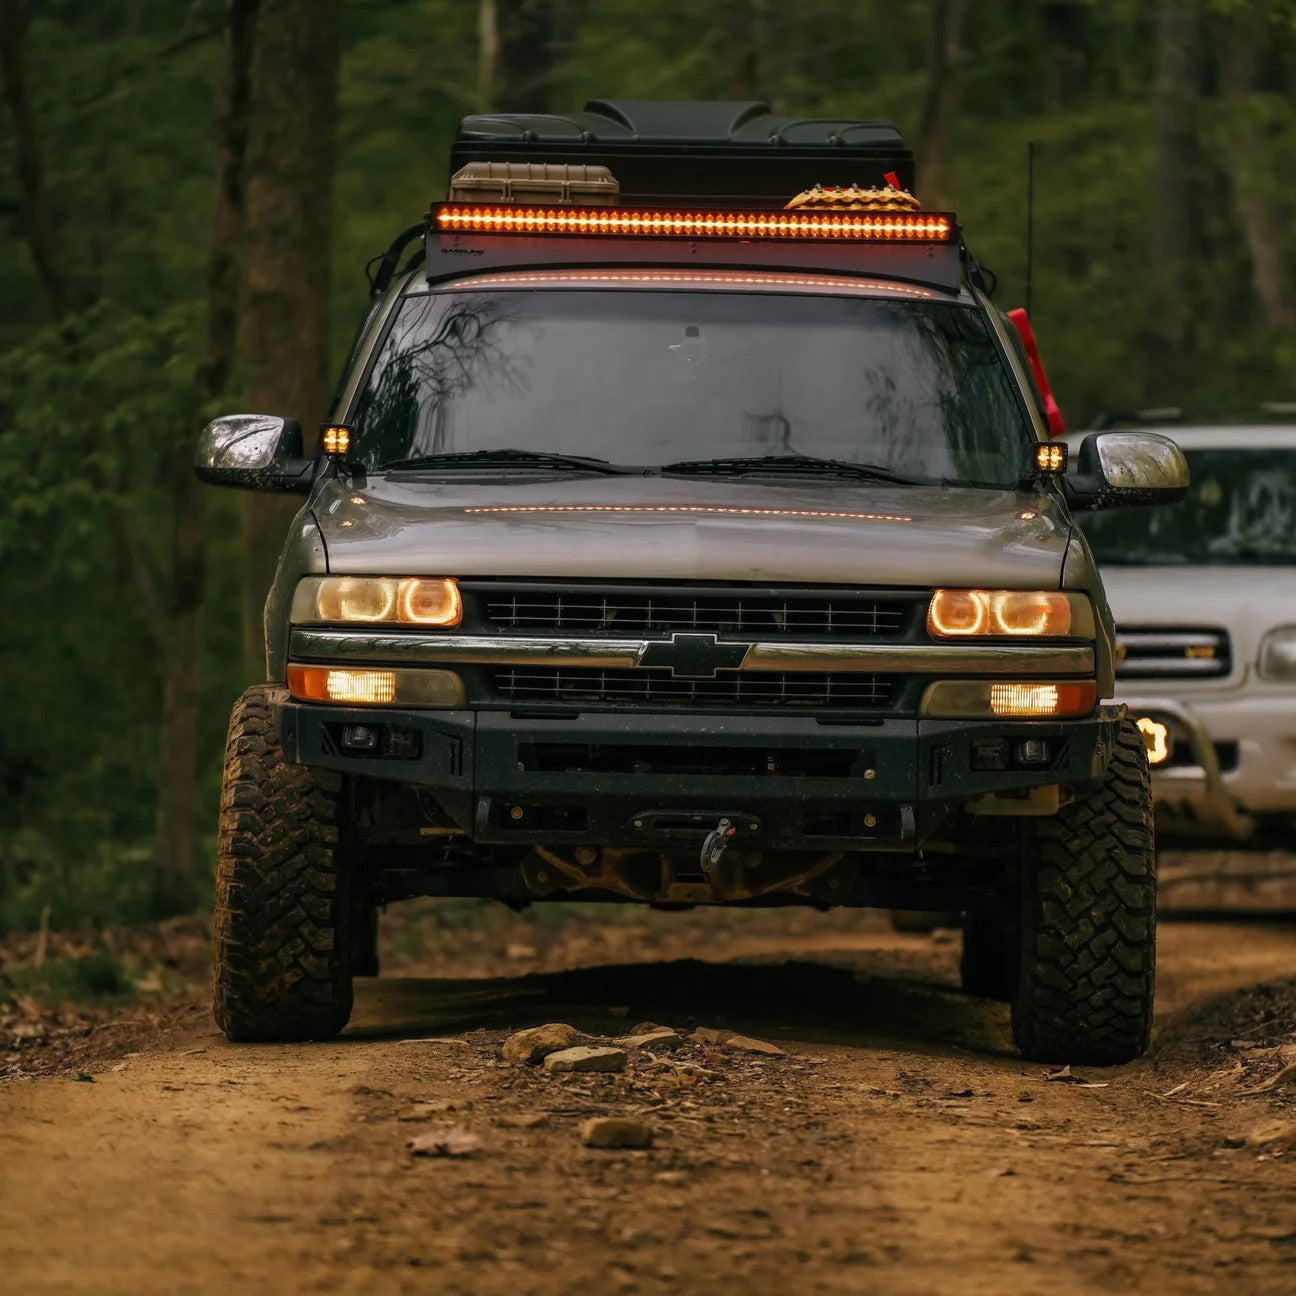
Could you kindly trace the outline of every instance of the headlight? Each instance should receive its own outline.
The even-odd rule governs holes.
[[[927,616],[927,629],[936,638],[993,637],[1095,637],[1092,607],[1085,595],[1050,591],[983,590],[938,589],[933,593]]]
[[[293,624],[370,623],[391,623],[443,628],[455,627],[462,621],[463,609],[457,582],[451,578],[412,578],[328,576],[303,578],[295,592],[291,615]]]
[[[1259,675],[1266,680],[1289,681],[1296,679],[1296,625],[1288,625],[1273,630],[1267,634],[1261,643],[1257,666]]]

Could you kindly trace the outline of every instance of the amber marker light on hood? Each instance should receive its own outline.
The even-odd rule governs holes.
[[[944,718],[1002,719],[1012,718],[1033,719],[1065,718],[1090,714],[1097,702],[1096,681],[1024,681],[1018,682],[951,680],[932,683],[924,695],[920,710],[922,716]]]
[[[451,233],[678,238],[717,238],[756,240],[819,240],[844,242],[950,242],[955,228],[954,218],[947,213],[837,210],[829,209],[803,212],[775,211],[552,207],[442,203],[433,206],[429,217],[435,229]]]
[[[939,589],[933,592],[927,616],[928,633],[936,638],[1010,637],[1027,638],[1054,637],[1094,637],[1093,610],[1085,596],[1054,591],[980,590]]]
[[[298,585],[294,595],[291,619],[294,624],[316,624],[357,623],[413,625],[434,628],[453,628],[462,622],[463,606],[457,582],[452,578],[328,576],[304,578]]]

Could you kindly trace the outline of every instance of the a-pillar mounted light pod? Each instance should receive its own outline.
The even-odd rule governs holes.
[[[1060,475],[1065,472],[1068,461],[1068,447],[1065,443],[1053,441],[1035,443],[1032,456],[1035,475],[1046,476]]]
[[[320,441],[324,454],[333,459],[343,462],[347,461],[350,454],[352,431],[349,425],[325,424],[320,427]]]

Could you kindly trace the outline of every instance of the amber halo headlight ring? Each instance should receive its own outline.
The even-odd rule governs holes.
[[[390,624],[445,629],[457,627],[463,619],[463,603],[455,578],[348,576],[306,577],[300,581],[294,594],[291,616],[292,624]]]
[[[1034,590],[935,589],[930,600],[927,617],[927,632],[934,638],[1049,638],[1056,637],[1094,639],[1095,627],[1092,607],[1085,595],[1058,591]]]
[[[288,693],[300,701],[325,702],[346,706],[388,706],[408,708],[456,709],[466,706],[466,694],[461,677],[453,671],[437,669],[336,666],[292,663],[287,668]]]
[[[919,713],[926,718],[971,719],[1059,719],[1081,717],[1091,713],[1097,703],[1097,684],[1092,680],[1019,681],[978,680],[946,680],[933,683],[925,690]]]

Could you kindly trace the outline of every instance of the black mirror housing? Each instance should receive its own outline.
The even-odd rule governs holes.
[[[1174,441],[1160,434],[1138,431],[1092,433],[1085,437],[1063,481],[1063,489],[1069,504],[1074,510],[1093,511],[1104,509],[1174,503],[1185,498],[1190,482],[1188,466],[1182,451]]]

